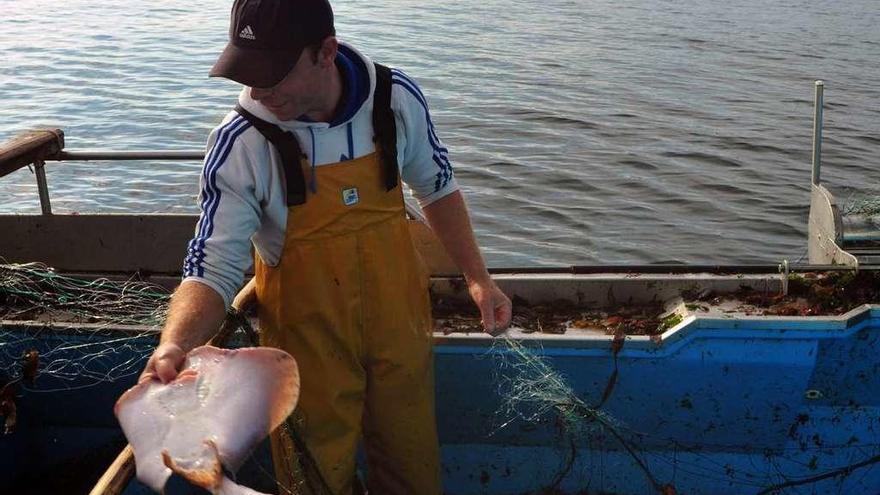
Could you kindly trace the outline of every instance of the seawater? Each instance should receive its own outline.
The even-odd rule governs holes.
[[[795,261],[804,257],[809,197],[813,80],[826,81],[825,131],[823,180],[841,199],[877,191],[880,166],[880,10],[874,0],[813,1],[505,0],[419,2],[411,0],[364,1],[334,1],[339,36],[380,61],[403,68],[424,87],[439,134],[449,148],[457,176],[467,196],[479,241],[491,266],[677,262],[718,263]],[[207,134],[236,100],[238,85],[206,76],[226,40],[230,1],[4,0],[0,28],[0,141],[38,124],[64,128],[68,149],[202,149]],[[195,213],[199,162],[52,162],[46,168],[55,212],[136,212]],[[0,212],[38,213],[35,179],[26,168],[0,180]]]

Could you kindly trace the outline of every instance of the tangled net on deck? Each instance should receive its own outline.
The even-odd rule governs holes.
[[[164,318],[169,298],[168,292],[157,286],[137,281],[113,281],[103,278],[88,280],[62,275],[39,263],[24,264],[0,264],[0,319],[55,321],[73,321],[79,323],[101,323],[121,325],[160,325]]]
[[[158,335],[167,313],[170,295],[166,288],[136,280],[84,279],[61,274],[42,264],[0,264],[0,436],[12,433],[21,426],[22,411],[42,410],[53,407],[59,397],[71,397],[58,392],[94,388],[97,394],[112,394],[105,407],[111,407],[116,396],[135,381],[158,342]],[[223,330],[232,333],[242,329],[249,345],[259,345],[246,317],[236,313],[228,318]],[[258,463],[255,468],[266,491],[275,486],[272,467]],[[80,414],[92,407],[89,402],[72,407]]]
[[[138,281],[87,280],[59,274],[42,264],[0,264],[0,319],[7,322],[0,325],[0,387],[4,390],[12,387],[34,392],[46,392],[83,388],[137,374],[142,370],[146,358],[155,346],[157,333],[167,309],[169,294],[164,288]]]

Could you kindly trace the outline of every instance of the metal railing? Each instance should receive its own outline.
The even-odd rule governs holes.
[[[143,160],[200,161],[204,159],[205,153],[201,151],[134,150],[128,151],[100,150],[62,150],[57,153],[43,157],[33,162],[42,214],[47,215],[52,214],[48,185],[45,172],[45,161],[126,161]]]
[[[84,150],[62,150],[54,154],[45,156],[33,162],[37,183],[42,213],[46,215],[52,214],[48,188],[45,172],[45,161],[122,161],[155,160],[180,161],[196,160],[203,161],[206,154],[202,151],[146,150],[117,151],[113,150]],[[406,212],[411,218],[426,223],[426,219],[420,209],[409,201],[405,201]]]
[[[57,161],[82,161],[115,160],[123,161],[130,160],[203,160],[205,155],[204,151],[164,151],[142,150],[121,151],[99,150],[73,150],[67,151],[63,150],[53,156],[45,158],[46,160]]]

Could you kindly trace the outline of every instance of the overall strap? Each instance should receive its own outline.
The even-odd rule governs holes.
[[[391,99],[392,77],[390,68],[374,62],[376,75],[376,86],[373,105],[373,125],[375,134],[374,141],[378,144],[381,151],[381,158],[384,168],[384,176],[386,189],[390,191],[396,187],[398,182],[398,174],[396,125],[393,111],[391,107]]]
[[[251,123],[278,151],[283,165],[287,191],[287,206],[291,206],[304,204],[306,200],[306,187],[301,162],[302,153],[301,148],[295,136],[291,133],[283,130],[278,126],[259,118],[236,104],[235,111]]]

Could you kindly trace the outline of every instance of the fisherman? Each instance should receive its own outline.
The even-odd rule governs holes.
[[[185,353],[214,336],[253,258],[262,344],[283,349],[295,356],[301,371],[300,433],[330,492],[349,495],[353,489],[356,445],[362,435],[368,463],[368,486],[371,493],[428,495],[441,493],[435,414],[431,316],[427,272],[407,228],[401,180],[411,188],[433,230],[464,275],[486,331],[493,334],[509,326],[512,303],[489,276],[473,235],[465,203],[453,174],[446,148],[436,134],[422,90],[407,73],[377,64],[335,36],[332,10],[326,0],[236,0],[231,11],[230,41],[210,73],[244,84],[237,106],[209,136],[199,196],[201,214],[184,263],[184,279],[172,299],[161,341],[141,377],[172,381],[183,363]],[[273,455],[279,484],[293,491],[292,466],[287,461],[290,445],[279,435],[273,437]]]

